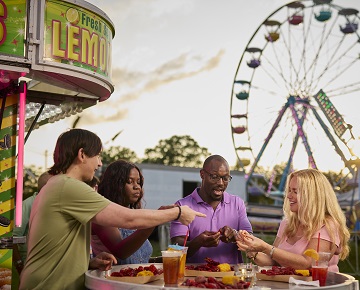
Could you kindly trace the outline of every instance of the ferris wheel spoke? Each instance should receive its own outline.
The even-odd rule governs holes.
[[[301,28],[301,33],[302,37],[298,39],[292,35],[292,31],[289,25],[289,32],[287,38],[283,32],[282,34],[284,37],[283,41],[288,55],[289,61],[290,80],[288,81],[293,85],[290,87],[299,87],[304,82],[306,83],[307,74],[303,73],[306,69],[306,65],[307,55],[306,57],[307,49],[306,44],[310,33],[310,29],[304,26],[302,30]],[[298,50],[301,56],[300,61],[293,60],[293,55],[295,49]],[[293,50],[292,42],[293,38],[296,45]],[[305,43],[299,43],[301,38]]]
[[[282,73],[278,72],[281,77],[284,81],[284,85],[285,85],[287,90],[289,91],[292,89],[293,85],[293,84],[297,82],[299,78],[299,74],[295,67],[295,65],[291,56],[291,54],[289,51],[289,67],[287,68],[285,68],[280,62],[281,72]],[[284,45],[288,48],[290,48],[290,46]]]
[[[312,19],[311,17],[310,20],[306,28],[305,25],[303,29],[304,35],[304,40],[302,52],[302,57],[300,63],[299,61],[299,66],[302,66],[302,71],[304,71],[305,73],[307,66],[307,44],[309,40],[310,30]],[[304,73],[302,77],[299,78],[299,85],[300,87],[303,82],[304,84],[304,86],[307,87],[308,80],[307,78],[307,74]]]
[[[324,76],[325,77],[327,72],[329,72],[332,67],[336,64],[338,64],[338,62],[340,59],[340,57],[337,58],[336,61],[333,60],[338,50],[341,46],[341,42],[339,42],[332,55],[328,58],[329,60],[329,62],[323,67],[319,73],[315,75],[313,85],[311,88],[313,91],[317,86]]]
[[[267,57],[264,55],[262,56],[274,70],[281,78],[283,81],[284,79],[284,84],[287,90],[289,90],[291,82],[289,81],[288,80],[285,75],[284,70],[281,64],[281,60],[274,46],[272,44],[272,50],[275,57],[277,66]],[[268,72],[267,73],[268,75],[276,84],[277,82],[274,75]]]
[[[329,90],[327,90],[327,95],[328,93],[329,97],[336,97],[336,96],[349,94],[353,92],[357,92],[360,91],[360,81],[350,84],[349,84],[339,87]]]
[[[291,46],[291,38],[289,37],[287,42],[286,40],[287,38],[285,34],[285,33],[280,32],[282,33],[280,33],[283,39],[284,46],[289,60],[289,82],[291,83],[295,82],[293,80],[293,71],[295,74],[296,70],[295,65],[293,61],[293,59],[291,55],[292,51]]]
[[[345,73],[351,66],[355,65],[358,60],[353,60],[352,62],[348,64],[349,65],[345,67],[334,76],[332,77],[334,78],[329,79],[329,81],[324,85],[326,86],[330,84],[335,80]]]
[[[355,47],[356,43],[354,43],[351,47],[347,48],[345,52],[344,52],[340,55],[338,57],[334,58],[334,53],[332,56],[332,61],[328,63],[328,64],[323,70],[317,77],[317,81],[316,85],[318,85],[319,81],[330,73],[334,70],[330,70],[336,66],[334,65],[339,65],[344,62],[342,60],[346,59],[348,51]],[[342,66],[342,70],[337,69],[338,73],[332,76],[332,78],[327,82],[330,83],[335,79],[348,70],[350,66],[351,66],[358,62],[358,59],[353,57],[350,62],[347,63],[349,64],[343,64]]]
[[[303,28],[299,30],[299,34],[302,35],[300,38],[295,38],[297,46],[299,51],[299,55],[301,56],[298,62],[298,66],[295,70],[296,76],[296,82],[300,85],[305,80],[306,80],[307,75],[308,74],[302,73],[306,71],[306,65],[308,58],[307,59],[307,54],[308,46],[307,48],[308,39],[311,34],[310,26],[312,22],[312,18],[310,18],[308,23],[303,23],[302,27]]]
[[[262,87],[255,85],[250,86],[254,89],[255,89],[261,92],[266,92],[271,95],[275,97],[278,97],[278,92],[271,90],[270,90],[266,87]]]
[[[322,32],[321,30],[319,42],[317,45],[316,51],[314,54],[313,59],[311,63],[307,69],[304,69],[304,77],[308,76],[308,75],[311,71],[310,83],[312,84],[316,77],[315,76],[316,69],[318,64],[319,63],[321,54],[330,36],[332,28],[333,30],[335,23],[336,22],[333,22],[327,32],[327,28],[328,27],[327,23],[323,25]],[[312,38],[312,43],[317,43],[316,40],[318,37],[318,35],[314,35]],[[309,57],[309,53],[303,55],[303,58],[307,58]]]
[[[279,82],[283,81],[283,85],[285,85],[285,87],[288,91],[290,89],[291,85],[290,81],[288,81],[285,75],[282,71],[282,69],[278,70],[272,63],[270,60],[265,57],[264,58],[267,62],[274,70],[275,73],[276,71],[277,75],[277,76],[275,75],[271,73],[266,69],[263,66],[262,69],[266,74],[274,83],[275,84],[279,84]],[[280,78],[281,79],[276,79],[276,77],[279,76]]]
[[[307,67],[307,63],[308,59],[307,55],[309,39],[312,34],[311,31],[311,26],[313,19],[314,18],[309,18],[309,22],[304,23],[302,31],[303,37],[303,43],[300,43],[302,47],[301,58],[299,62],[299,71],[305,72]],[[300,87],[303,82],[305,85],[306,88],[307,86],[307,74],[305,73],[304,72],[302,76],[300,76],[300,72],[298,81]],[[312,15],[314,13],[314,9],[312,7],[311,12]]]

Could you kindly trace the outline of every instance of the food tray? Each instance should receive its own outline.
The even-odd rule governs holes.
[[[283,282],[289,282],[290,277],[293,277],[294,279],[306,281],[312,281],[312,277],[310,276],[291,275],[268,275],[260,273],[257,273],[256,275],[257,279],[262,280],[272,281]]]
[[[144,284],[152,282],[163,278],[163,274],[151,276],[143,276],[133,277],[125,276],[123,277],[111,276],[112,273],[120,271],[121,269],[132,268],[137,268],[140,266],[146,267],[151,265],[152,264],[158,269],[162,269],[162,264],[148,263],[150,264],[136,264],[122,265],[118,265],[114,266],[111,270],[107,271],[103,271],[104,275],[103,277],[107,280],[111,280],[112,281],[128,283],[140,284]]]
[[[185,269],[185,276],[190,277],[202,276],[207,277],[214,277],[219,278],[227,276],[234,276],[234,271],[222,272],[201,271],[195,270],[191,270]]]

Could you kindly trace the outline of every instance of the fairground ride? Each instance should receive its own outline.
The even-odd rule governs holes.
[[[233,144],[242,170],[246,173],[248,194],[258,194],[270,197],[276,201],[282,202],[286,177],[291,170],[312,167],[323,171],[330,170],[336,171],[336,166],[348,180],[356,179],[359,157],[358,153],[354,152],[359,134],[360,115],[357,111],[360,104],[360,55],[359,12],[356,8],[342,7],[330,0],[305,0],[292,2],[281,7],[267,17],[255,31],[242,54],[235,76],[232,89],[230,117]],[[275,165],[285,166],[281,176],[276,176]],[[259,177],[266,179],[266,185],[259,186]],[[274,177],[278,178],[277,186],[274,185]]]

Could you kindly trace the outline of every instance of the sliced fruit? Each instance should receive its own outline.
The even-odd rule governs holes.
[[[154,276],[154,273],[150,271],[146,270],[142,270],[144,271],[139,271],[141,272],[137,273],[137,277],[142,276]]]
[[[303,254],[312,258],[317,261],[319,260],[319,255],[316,250],[312,249],[306,249],[303,253]]]
[[[295,273],[298,274],[302,275],[302,276],[306,277],[310,276],[310,274],[309,270],[295,270]]]
[[[240,279],[238,276],[224,276],[226,277],[222,277],[222,283],[223,283],[227,285],[234,285],[241,280]]]
[[[221,265],[220,263],[217,267],[219,268],[220,272],[226,272],[231,271],[231,267],[230,264],[226,263],[222,263]]]

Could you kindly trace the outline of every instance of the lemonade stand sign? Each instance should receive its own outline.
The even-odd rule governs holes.
[[[0,0],[0,53],[10,56],[24,58],[25,56],[25,39],[26,5],[26,0],[10,1],[6,1]]]
[[[104,76],[109,78],[111,70],[111,43],[114,32],[111,24],[101,17],[89,10],[71,3],[54,0],[47,0],[45,7],[44,43],[45,43],[43,60],[49,62],[56,62],[63,65],[71,66],[76,69],[84,70]]]

